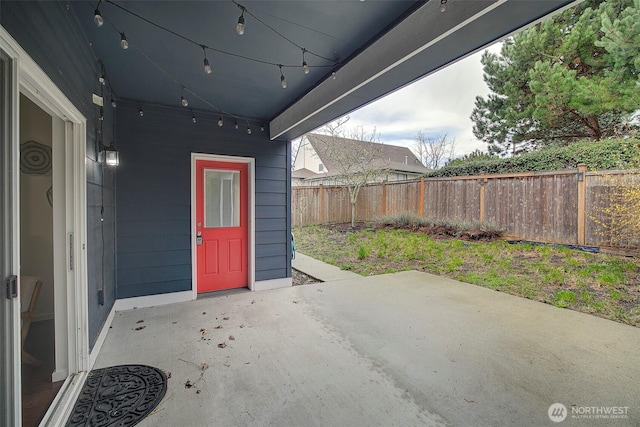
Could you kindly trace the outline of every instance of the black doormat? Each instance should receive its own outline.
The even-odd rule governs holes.
[[[167,376],[160,370],[151,366],[141,365],[121,365],[90,371],[66,426],[132,426],[138,423],[148,415],[159,403],[165,395],[167,386]]]

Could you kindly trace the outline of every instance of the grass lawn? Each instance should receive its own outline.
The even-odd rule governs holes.
[[[583,312],[640,327],[640,259],[604,254],[593,254],[571,249],[529,244],[512,244],[499,240],[484,242],[458,240],[453,238],[435,238],[420,232],[399,229],[357,227],[352,230],[343,225],[295,227],[296,250],[328,263],[367,276],[409,270],[417,270],[439,275],[561,307]]]

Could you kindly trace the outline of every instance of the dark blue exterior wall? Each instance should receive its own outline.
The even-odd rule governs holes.
[[[113,113],[109,105],[105,105],[105,120],[102,126],[104,130],[102,138],[98,107],[92,105],[92,93],[100,94],[101,86],[98,81],[98,70],[96,60],[71,10],[62,2],[0,1],[0,23],[43,70],[66,96],[87,119],[87,233],[89,340],[92,347],[113,305],[115,298],[114,271],[115,267],[114,182],[113,171],[98,164],[96,160],[97,139],[101,137],[108,146],[112,139]],[[104,305],[99,304],[98,292],[104,288]],[[101,221],[100,207],[104,205],[104,222]]]
[[[117,262],[117,298],[123,298],[191,290],[191,152],[255,158],[255,207],[256,281],[291,277],[290,220],[290,143],[286,141],[269,141],[267,132],[254,127],[251,135],[247,134],[245,125],[235,130],[231,119],[226,119],[224,127],[217,127],[218,115],[196,112],[197,123],[192,123],[190,111],[179,107],[142,106],[145,116],[139,116],[140,104],[136,102],[120,102],[117,109],[117,147],[120,154],[120,165],[117,170],[116,184]]]

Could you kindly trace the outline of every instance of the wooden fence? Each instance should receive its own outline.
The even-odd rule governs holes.
[[[361,189],[356,205],[356,221],[367,221],[386,215],[410,214],[438,220],[471,221],[487,221],[505,229],[509,238],[531,241],[604,247],[640,248],[640,237],[629,233],[614,235],[608,228],[601,225],[610,223],[611,219],[605,213],[616,191],[623,186],[640,186],[640,171],[622,171],[588,172],[582,164],[577,170],[505,174],[447,178],[426,178],[421,180],[367,185]],[[294,226],[350,221],[349,193],[346,187],[332,186],[292,187],[292,217]]]

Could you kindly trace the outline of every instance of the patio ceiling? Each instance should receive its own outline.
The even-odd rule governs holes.
[[[70,2],[71,6],[97,58],[104,63],[109,81],[118,98],[133,100],[145,104],[158,104],[179,107],[182,93],[189,101],[189,108],[226,114],[269,125],[271,138],[295,138],[441,68],[575,1],[571,0],[448,0],[446,12],[440,13],[440,1],[267,1],[239,2],[245,8],[245,33],[241,36],[234,30],[242,9],[233,1],[103,1],[98,5],[106,24],[99,28],[94,24],[94,12],[97,2]],[[200,45],[207,45],[206,55],[213,69],[212,74],[205,74],[203,67],[203,50]],[[311,68],[309,75],[302,72],[302,48],[307,49],[304,58]],[[130,49],[120,48],[120,32],[125,32]],[[283,90],[278,64],[282,64],[287,87]]]

